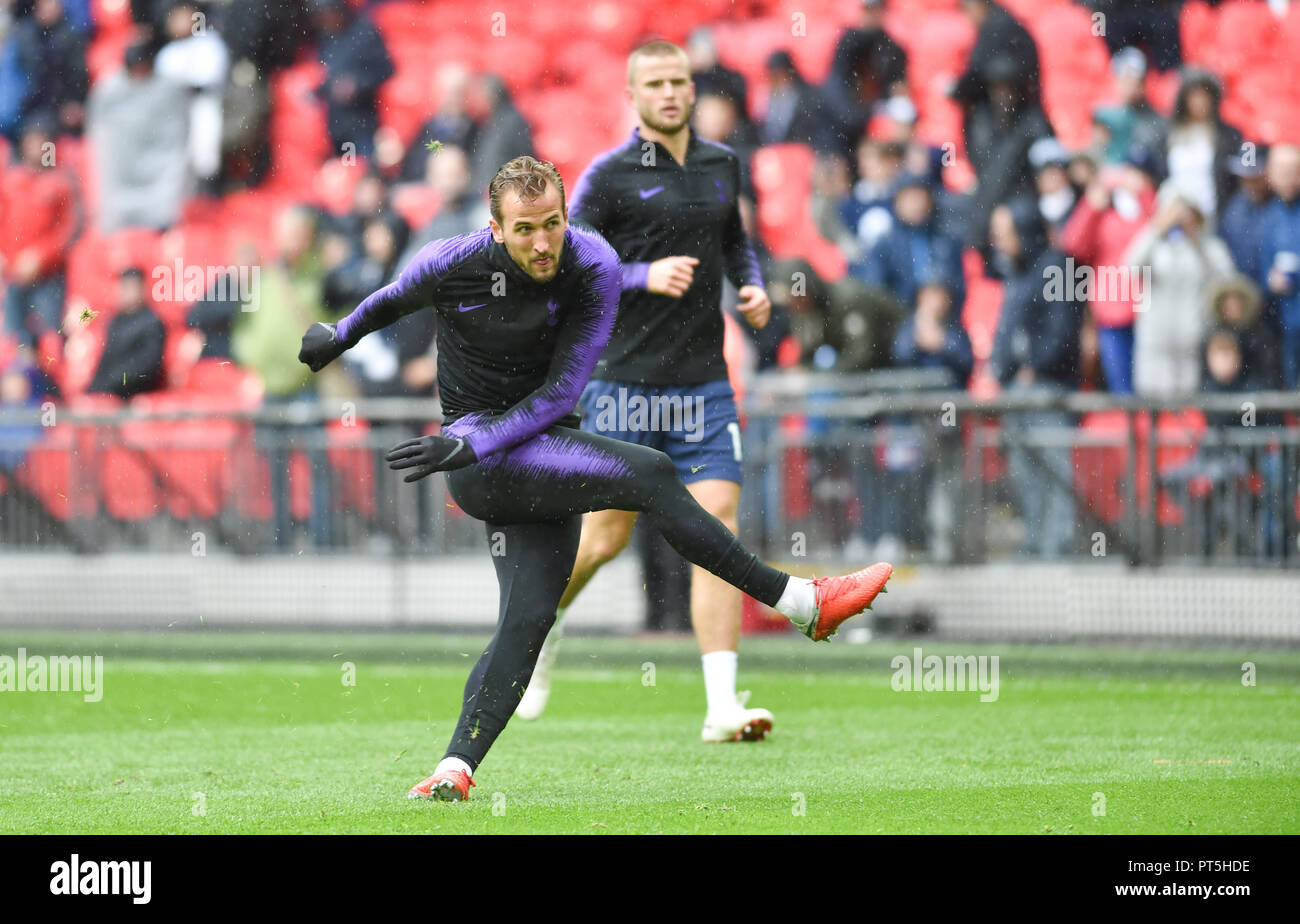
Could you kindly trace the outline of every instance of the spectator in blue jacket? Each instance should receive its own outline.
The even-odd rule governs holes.
[[[31,13],[15,23],[14,32],[19,67],[27,78],[20,118],[35,112],[54,113],[59,126],[59,134],[69,133],[80,134],[83,126],[89,81],[85,35],[77,30],[69,20],[61,0],[36,0],[31,6]]]
[[[1228,171],[1239,179],[1238,191],[1229,199],[1219,219],[1218,233],[1228,247],[1238,271],[1254,280],[1260,279],[1260,258],[1262,221],[1271,199],[1266,170],[1267,150],[1262,146],[1256,150],[1255,161],[1247,165],[1239,155],[1228,158]]]
[[[327,119],[332,148],[336,154],[344,153],[343,144],[353,143],[355,155],[370,157],[374,150],[374,136],[378,126],[376,96],[380,86],[396,72],[381,35],[365,12],[356,12],[343,0],[319,0],[315,9],[315,20],[319,35],[317,49],[320,60],[326,71],[325,81],[320,90],[327,106]]]
[[[917,289],[915,311],[900,327],[893,344],[894,366],[906,368],[943,368],[951,373],[951,388],[964,389],[973,369],[973,355],[970,340],[953,305],[952,292],[945,283],[928,281]]]
[[[941,447],[942,434],[929,424],[904,415],[889,418],[880,430],[885,440],[880,472],[856,470],[858,487],[865,506],[875,511],[864,539],[876,538],[875,554],[901,556],[907,548],[929,548],[937,555],[941,532],[928,515],[935,492],[934,473],[946,455]],[[945,283],[926,280],[918,287],[912,316],[903,323],[893,341],[893,361],[898,368],[944,369],[949,373],[948,389],[959,390],[965,388],[973,366],[972,348],[954,305],[951,291]],[[939,506],[950,506],[951,499]]]
[[[857,177],[852,188],[852,194],[840,203],[839,216],[844,226],[857,239],[857,253],[869,253],[879,241],[893,227],[892,193],[903,170],[904,149],[900,144],[880,142],[864,136],[859,143],[857,151]]]
[[[999,241],[992,241],[991,270],[1004,284],[1004,295],[990,362],[992,375],[1004,386],[1048,385],[1070,390],[1077,385],[1077,337],[1081,319],[1076,300],[1049,298],[1045,282],[1054,271],[1064,274],[1065,253],[1048,245],[1046,228],[1036,203],[1022,197],[995,208],[989,230],[999,235]]]
[[[40,373],[26,358],[20,355],[0,370],[0,408],[34,408],[39,406],[43,398]],[[38,421],[27,423],[14,423],[0,424],[0,472],[13,472],[26,458],[30,447],[39,442],[44,429]]]
[[[903,306],[913,305],[921,282],[934,281],[944,284],[951,292],[955,312],[959,312],[965,298],[961,243],[938,229],[935,214],[933,189],[923,178],[911,174],[902,178],[893,195],[894,222],[890,231],[880,238],[862,262],[854,266],[855,275],[867,283],[890,292]]]
[[[1275,300],[1282,336],[1283,387],[1289,389],[1300,387],[1300,145],[1282,144],[1273,147],[1269,154],[1268,180],[1275,197],[1263,214],[1260,231],[1261,241],[1259,264],[1260,279],[1266,292]]]

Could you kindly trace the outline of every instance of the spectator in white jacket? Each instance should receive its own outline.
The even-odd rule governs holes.
[[[192,90],[189,115],[189,157],[193,174],[201,180],[211,180],[218,175],[221,165],[222,123],[222,102],[229,65],[229,54],[224,40],[208,26],[205,16],[192,0],[178,0],[167,13],[164,27],[168,41],[158,53],[154,69],[159,75]]]
[[[1236,270],[1228,248],[1220,238],[1207,231],[1204,214],[1190,196],[1168,181],[1159,191],[1157,213],[1129,247],[1125,262],[1148,289],[1138,303],[1135,319],[1134,383],[1137,394],[1161,396],[1184,396],[1199,390],[1201,366],[1200,346],[1206,331],[1208,294],[1216,284],[1232,275]]]

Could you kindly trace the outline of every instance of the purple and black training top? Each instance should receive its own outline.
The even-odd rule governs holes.
[[[464,437],[479,458],[522,443],[572,413],[615,324],[621,285],[621,267],[616,253],[603,238],[587,229],[572,226],[566,231],[557,274],[547,283],[535,282],[493,238],[490,229],[432,242],[423,248],[393,283],[373,293],[337,324],[337,336],[348,345],[416,310],[431,308],[437,312],[438,386],[446,423],[471,413],[483,417]]]
[[[735,286],[764,285],[757,258],[743,228],[738,203],[741,190],[740,161],[733,149],[699,138],[691,131],[683,165],[677,163],[661,144],[643,139],[636,129],[625,143],[597,157],[580,177],[570,200],[570,221],[596,230],[611,244],[623,262],[621,301],[617,326],[594,374],[598,379],[647,385],[682,386],[727,380],[728,372],[723,356],[724,323],[721,302],[724,274]],[[699,260],[691,285],[680,299],[653,293],[646,288],[649,263],[670,256],[693,256]]]

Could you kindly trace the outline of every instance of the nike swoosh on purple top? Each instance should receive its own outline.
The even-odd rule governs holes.
[[[645,200],[650,198],[662,191],[665,187],[661,185],[650,189],[639,190],[639,194],[641,199]]]
[[[480,307],[484,307],[487,303],[483,303],[478,305],[464,306],[462,302],[458,307],[460,312],[464,312],[473,310]]]

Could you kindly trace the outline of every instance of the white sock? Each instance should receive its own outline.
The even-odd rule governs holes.
[[[446,757],[435,767],[435,775],[443,773],[447,771],[458,770],[472,777],[472,772],[470,767],[463,759],[456,757]]]
[[[816,614],[816,599],[812,581],[791,575],[785,589],[774,608],[788,618],[801,631],[805,631]]]
[[[559,643],[563,636],[563,619],[565,608],[557,609],[556,620],[545,639],[539,652],[533,676],[529,683],[537,682],[545,687],[549,687],[549,678],[557,657]]]
[[[708,653],[701,656],[706,688],[707,708],[709,714],[717,715],[734,709],[737,702],[735,686],[738,660],[738,652],[722,650]]]

